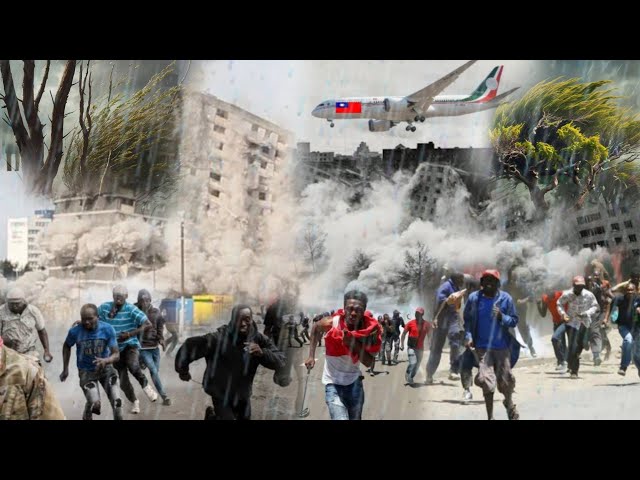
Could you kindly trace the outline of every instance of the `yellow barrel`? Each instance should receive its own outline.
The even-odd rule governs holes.
[[[194,316],[193,321],[194,325],[212,325],[226,323],[230,320],[230,313],[233,306],[233,296],[229,295],[193,295],[194,309]]]

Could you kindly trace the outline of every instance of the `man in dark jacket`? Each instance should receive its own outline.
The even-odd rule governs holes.
[[[213,407],[208,407],[205,419],[238,420],[249,420],[251,416],[251,406],[250,402],[254,377],[259,365],[272,370],[284,367],[285,356],[274,344],[272,340],[258,332],[256,324],[252,321],[252,309],[245,305],[237,305],[233,308],[230,323],[221,327],[215,332],[200,336],[188,338],[177,353],[175,363],[175,368],[181,380],[190,381],[189,364],[204,357],[207,365],[203,380],[203,389],[212,397]]]
[[[154,385],[158,393],[163,400],[163,405],[170,406],[172,402],[166,393],[159,375],[160,365],[160,344],[165,350],[165,343],[163,335],[165,320],[158,309],[152,306],[152,300],[151,295],[147,290],[143,289],[138,292],[138,300],[135,306],[145,313],[151,325],[141,334],[140,364],[148,368]]]

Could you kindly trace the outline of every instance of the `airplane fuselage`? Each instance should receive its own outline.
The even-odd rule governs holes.
[[[412,107],[411,103],[407,101],[405,97],[346,97],[339,100],[331,100],[324,102],[323,106],[318,106],[312,113],[315,117],[333,120],[346,119],[361,119],[390,120],[396,122],[412,122],[417,113]],[[465,101],[468,95],[443,95],[436,97],[426,111],[422,114],[425,118],[445,116],[457,116],[477,112],[486,108],[483,104]],[[345,102],[351,105],[360,104],[360,112],[337,113],[336,102]],[[385,109],[385,99],[389,109]]]

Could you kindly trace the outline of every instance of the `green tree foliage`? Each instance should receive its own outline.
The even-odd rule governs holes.
[[[618,105],[618,98],[612,94],[613,90],[604,88],[611,82],[603,81],[584,83],[577,79],[557,80],[538,83],[517,101],[501,105],[496,112],[490,138],[501,164],[498,176],[525,185],[539,214],[543,217],[550,205],[546,196],[551,191],[562,201],[580,208],[588,197],[595,199],[600,197],[609,203],[619,200],[623,192],[630,200],[640,195],[640,169],[636,161],[640,147],[640,122],[635,114]]]
[[[92,195],[116,191],[120,188],[133,189],[138,201],[145,201],[157,193],[166,197],[173,191],[177,177],[175,116],[179,100],[180,87],[162,88],[162,80],[174,69],[171,65],[150,79],[146,86],[129,97],[117,93],[112,99],[110,91],[101,108],[94,104],[88,112],[86,123],[89,131],[77,129],[74,133],[68,150],[64,167],[64,183],[70,191]]]

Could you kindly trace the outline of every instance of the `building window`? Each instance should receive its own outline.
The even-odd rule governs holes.
[[[216,189],[209,189],[210,194],[215,197],[219,197],[220,195],[220,191]]]
[[[441,183],[439,184],[443,183],[443,179],[441,178],[437,178],[437,183]]]
[[[640,249],[633,249],[632,252],[633,255],[636,256],[640,256]]]
[[[121,202],[124,205],[133,206],[134,204],[134,200],[132,199],[122,199]]]
[[[423,196],[422,199],[423,202],[426,202],[428,197],[427,196]]]
[[[266,169],[268,165],[268,162],[264,161],[262,161],[261,164],[261,168]]]
[[[629,220],[628,220],[624,222],[624,226],[627,228],[633,228],[632,222]]]
[[[214,172],[211,172],[210,174],[210,178],[216,181],[220,181],[221,180],[221,176],[218,174]]]
[[[441,190],[440,189],[436,189],[435,192],[437,194],[441,194]]]
[[[433,208],[430,209],[430,213],[432,216],[435,212],[435,209]]]
[[[260,199],[258,200],[266,200],[266,193],[264,192],[259,192],[258,198]]]
[[[577,221],[579,225],[581,225],[585,223],[585,217],[581,216],[579,216],[578,218],[577,216]]]
[[[613,223],[615,224],[611,224],[611,227],[612,231],[619,231],[620,229],[619,224],[617,223]]]
[[[599,241],[598,240],[597,245],[603,247],[608,247],[609,245],[608,241],[604,240],[606,241]]]
[[[444,167],[440,166],[438,168],[437,166],[437,171],[440,172],[444,172]]]
[[[218,116],[222,118],[227,119],[228,117],[228,112],[227,112],[223,110],[218,109],[216,112],[216,116]]]
[[[221,151],[222,151],[224,147],[224,144],[225,143],[221,142],[217,145],[217,149]]]
[[[583,244],[583,248],[588,248],[591,246],[588,244]]]
[[[587,229],[588,230],[583,230],[579,232],[581,237],[582,238],[583,238],[587,237],[591,235],[591,230]]]
[[[615,237],[616,246],[617,245],[622,243],[622,237]]]
[[[598,227],[596,227],[592,230],[594,231],[594,235],[604,234],[605,232],[605,231],[604,227],[600,226]]]
[[[214,125],[214,131],[220,133],[224,134],[226,130],[225,127],[218,125]]]
[[[637,242],[637,238],[635,234],[631,234],[633,235],[629,235],[629,238],[630,242]]]
[[[594,221],[599,220],[601,219],[601,215],[599,212],[591,215],[589,215],[587,217],[587,221],[590,222]]]
[[[276,150],[275,158],[281,158],[285,157],[285,153],[280,150]]]

